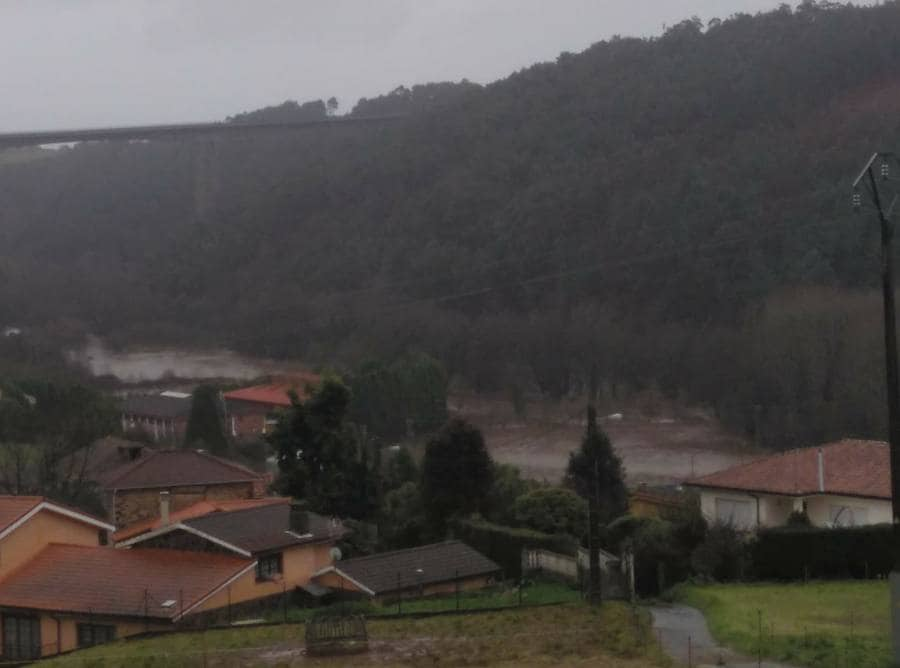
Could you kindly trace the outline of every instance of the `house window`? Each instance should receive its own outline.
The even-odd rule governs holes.
[[[746,529],[753,526],[753,511],[751,501],[726,498],[715,498],[716,520],[718,523],[725,524],[741,529]]]
[[[78,647],[87,647],[110,642],[115,640],[116,634],[116,630],[114,625],[110,625],[83,623],[77,624],[77,635]]]
[[[257,580],[272,580],[282,573],[282,557],[281,552],[260,557],[257,562],[257,566],[256,570]]]
[[[2,619],[3,629],[3,657],[8,660],[24,660],[40,658],[41,652],[40,620],[35,617],[4,615]]]

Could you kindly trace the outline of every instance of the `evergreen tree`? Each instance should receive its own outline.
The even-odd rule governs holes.
[[[349,389],[337,379],[330,378],[323,381],[306,403],[301,403],[295,394],[291,395],[292,406],[281,415],[273,431],[267,440],[277,453],[280,474],[276,484],[280,492],[306,500],[310,509],[323,514],[360,519],[368,518],[374,513],[377,503],[375,471],[368,465],[368,454],[360,446],[357,433],[345,420],[350,398]]]
[[[422,465],[422,493],[423,503],[433,531],[437,534],[444,533],[448,519],[452,516],[462,516],[484,510],[493,480],[493,463],[485,445],[482,435],[478,429],[459,418],[450,421],[427,445]]]
[[[587,424],[586,431],[579,450],[571,452],[565,478],[565,485],[587,500],[593,497],[598,501],[597,505],[600,523],[606,524],[623,514],[627,510],[628,500],[622,464],[605,432],[597,426],[596,412],[593,406],[589,406],[587,412]]]
[[[215,455],[223,455],[227,453],[229,444],[224,432],[222,416],[220,412],[218,390],[210,385],[199,385],[193,393],[191,407],[185,434],[184,447],[206,447]]]

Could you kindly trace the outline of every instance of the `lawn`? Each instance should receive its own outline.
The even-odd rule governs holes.
[[[356,612],[370,617],[381,616],[389,616],[398,614],[444,612],[458,610],[472,610],[548,604],[576,602],[581,600],[581,592],[565,584],[554,582],[537,582],[522,588],[521,593],[517,587],[504,586],[482,591],[460,593],[459,597],[447,595],[407,600],[398,603],[377,604],[366,601],[362,602],[342,604],[334,604],[326,608],[288,608],[288,621],[303,622],[315,615],[348,612]],[[284,613],[279,610],[273,610],[268,616],[269,621],[283,621]]]
[[[371,665],[386,666],[457,666],[466,665],[517,666],[604,666],[610,668],[651,668],[670,665],[654,643],[646,612],[620,603],[607,603],[598,611],[581,602],[549,607],[514,608],[506,611],[422,618],[376,619],[369,621],[370,651],[365,654],[327,659],[308,659],[301,653],[304,629],[302,624],[241,628],[177,634],[132,641],[122,641],[57,658],[44,664],[53,667],[116,668],[178,665],[191,667],[272,666],[312,665],[317,666]]]
[[[682,585],[673,590],[676,599],[704,611],[713,634],[720,643],[755,657],[761,645],[763,656],[813,668],[883,668],[890,665],[889,589],[886,581],[871,580],[782,584],[745,584],[700,586]]]

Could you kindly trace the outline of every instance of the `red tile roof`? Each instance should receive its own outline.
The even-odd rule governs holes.
[[[242,388],[227,392],[223,395],[226,400],[256,403],[274,406],[287,407],[291,405],[288,392],[292,390],[297,394],[299,399],[303,400],[309,397],[307,387],[317,385],[322,378],[316,374],[308,373],[294,376],[290,378],[281,379],[273,383]]]
[[[106,521],[77,509],[68,507],[41,496],[28,496],[0,495],[0,538],[19,521],[25,518],[28,514],[41,508],[48,511],[65,515],[73,519],[91,524],[107,529],[113,528]]]
[[[288,497],[267,497],[258,499],[214,500],[207,500],[198,502],[186,508],[170,513],[170,523],[176,523],[185,520],[200,517],[218,512],[226,512],[274,504],[289,504],[292,500]],[[119,530],[113,536],[114,542],[120,542],[161,527],[161,518],[157,517],[131,524]]]
[[[800,496],[822,493],[872,498],[891,499],[889,448],[885,442],[846,439],[817,447],[786,451],[691,480],[687,484],[693,486]],[[823,457],[824,492],[819,490],[818,455],[820,449]]]
[[[101,485],[104,489],[131,489],[158,488],[179,485],[202,485],[264,480],[267,476],[231,461],[194,450],[160,450],[151,452],[136,461],[121,466],[102,476]]]
[[[42,496],[22,496],[2,495],[0,498],[0,531],[4,531],[38,505],[45,500]]]
[[[123,549],[52,544],[0,583],[0,606],[24,609],[161,619],[174,619],[194,605],[252,565],[254,561],[223,554],[156,549]],[[165,601],[174,601],[174,605],[164,606]]]

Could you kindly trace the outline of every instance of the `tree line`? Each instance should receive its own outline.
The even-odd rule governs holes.
[[[849,213],[849,181],[872,150],[898,144],[895,73],[900,65],[900,4],[858,7],[808,2],[755,15],[740,14],[707,23],[685,20],[654,39],[615,38],[522,70],[486,87],[466,82],[403,87],[353,106],[350,115],[409,114],[400,122],[276,135],[176,142],[84,144],[36,159],[0,163],[0,323],[25,322],[45,331],[94,332],[120,343],[222,344],[247,352],[351,369],[368,359],[422,351],[440,360],[449,374],[477,389],[557,397],[583,393],[595,377],[602,392],[617,399],[649,389],[711,407],[724,421],[775,448],[846,435],[884,436],[877,317],[872,298],[878,276],[876,226]],[[231,123],[321,118],[338,112],[337,101],[317,100],[237,114]]]

